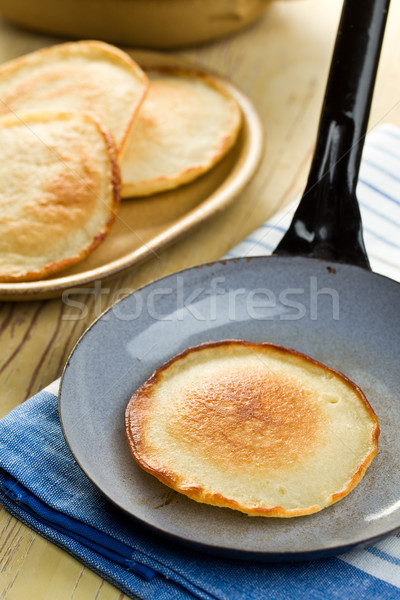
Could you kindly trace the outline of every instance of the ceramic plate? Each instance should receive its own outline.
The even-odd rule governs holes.
[[[288,560],[326,556],[369,543],[400,527],[400,441],[398,433],[400,418],[400,397],[398,381],[398,351],[400,344],[399,284],[356,267],[336,264],[330,265],[318,260],[275,257],[263,257],[226,261],[185,270],[144,287],[113,306],[92,325],[77,344],[64,371],[60,395],[60,419],[68,445],[82,469],[104,494],[127,513],[126,527],[132,526],[129,516],[173,539],[221,555],[264,560]],[[158,366],[185,348],[207,341],[228,338],[275,342],[302,351],[347,375],[362,388],[378,416],[381,428],[379,451],[360,484],[341,501],[313,515],[288,519],[249,517],[236,511],[199,504],[171,490],[140,469],[131,457],[124,433],[124,410],[131,395]]]
[[[45,280],[34,282],[0,283],[0,300],[34,300],[59,296],[66,289],[89,285],[95,281],[113,276],[154,255],[158,250],[183,236],[224,208],[240,193],[255,173],[260,160],[263,146],[263,129],[257,113],[249,99],[231,83],[209,70],[170,55],[143,51],[129,53],[143,68],[164,65],[193,67],[214,75],[238,102],[243,113],[243,124],[237,142],[225,158],[207,173],[191,183],[171,191],[146,198],[129,199],[121,201],[117,219],[105,240],[88,258],[73,267]]]

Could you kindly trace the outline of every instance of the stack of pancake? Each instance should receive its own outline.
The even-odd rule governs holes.
[[[58,272],[83,259],[103,240],[116,218],[120,199],[157,193],[187,183],[209,169],[224,156],[235,142],[241,123],[240,110],[236,102],[212,77],[193,71],[157,69],[147,74],[125,53],[111,45],[95,41],[81,41],[45,48],[8,62],[0,67],[0,208],[2,215],[0,226],[0,282],[8,282],[37,280]]]

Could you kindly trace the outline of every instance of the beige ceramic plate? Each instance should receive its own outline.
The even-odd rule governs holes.
[[[226,207],[244,188],[256,171],[260,160],[263,144],[263,136],[262,127],[257,112],[246,96],[230,83],[219,77],[221,84],[237,99],[243,114],[243,125],[236,144],[224,159],[210,171],[193,182],[180,188],[144,199],[140,198],[122,201],[117,219],[105,241],[85,260],[57,276],[40,281],[25,283],[0,283],[0,300],[34,300],[59,296],[66,289],[89,285],[97,280],[108,278],[150,257],[161,248],[178,239]],[[133,57],[143,68],[157,65],[192,66],[187,62],[172,56],[143,51],[131,53]]]

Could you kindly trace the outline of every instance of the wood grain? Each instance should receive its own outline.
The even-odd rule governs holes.
[[[341,6],[340,0],[293,0],[271,4],[262,18],[242,32],[211,44],[180,51],[178,55],[200,62],[226,75],[254,101],[265,127],[266,147],[260,170],[246,190],[227,210],[183,240],[103,287],[97,295],[90,291],[73,296],[74,306],[59,299],[36,302],[4,303],[0,304],[0,417],[59,376],[74,344],[90,323],[119,297],[156,278],[191,265],[219,258],[271,215],[299,194],[304,186],[312,153],[322,98]],[[67,554],[14,519],[0,507],[0,600],[18,600],[28,598],[32,600],[121,600],[124,595]],[[386,121],[400,125],[400,101],[398,71],[400,60],[400,4],[392,3],[370,121],[370,129]],[[0,63],[58,40],[18,29],[0,19]]]

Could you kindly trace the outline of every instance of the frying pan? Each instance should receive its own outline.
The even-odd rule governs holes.
[[[228,260],[191,268],[157,281],[128,296],[106,311],[87,331],[72,352],[61,381],[59,412],[66,441],[80,466],[101,491],[127,514],[126,527],[136,527],[138,522],[175,541],[219,555],[263,561],[313,558],[336,554],[377,540],[400,528],[400,440],[397,429],[400,418],[398,351],[400,347],[400,284],[371,272],[363,241],[362,228],[355,190],[389,0],[364,0],[361,11],[358,0],[347,0],[344,4],[323,107],[315,153],[307,186],[290,228],[272,256]],[[378,416],[381,428],[380,449],[362,482],[344,500],[314,515],[292,519],[250,518],[235,511],[199,504],[170,490],[142,470],[132,461],[124,433],[124,409],[133,391],[161,364],[187,347],[207,341],[229,338],[267,341],[295,348],[344,373],[362,388]]]

